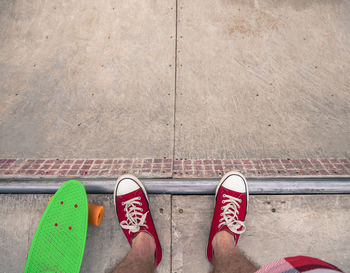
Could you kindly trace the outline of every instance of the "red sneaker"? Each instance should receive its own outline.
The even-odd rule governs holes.
[[[131,247],[133,238],[140,232],[144,231],[153,236],[156,246],[156,267],[160,263],[162,256],[162,252],[160,244],[151,215],[149,208],[147,194],[143,185],[136,177],[129,175],[124,175],[119,177],[114,188],[114,203],[119,222]]]
[[[239,237],[246,229],[244,222],[246,215],[249,195],[248,194],[248,188],[247,183],[243,175],[233,172],[229,172],[223,176],[216,189],[216,203],[211,227],[208,244],[207,255],[210,262],[212,262],[213,256],[212,241],[216,233],[220,231],[226,231],[230,233],[234,236],[236,245],[237,244]]]

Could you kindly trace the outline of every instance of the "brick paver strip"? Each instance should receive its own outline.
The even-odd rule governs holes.
[[[130,173],[140,177],[160,177],[189,178],[220,177],[226,172],[233,170],[238,171],[249,177],[262,176],[328,176],[326,175],[346,176],[350,176],[350,160],[347,158],[337,158],[285,159],[198,159],[194,160],[184,159],[148,158],[144,159],[10,159],[0,158],[0,176],[5,177],[18,177],[22,176],[39,177],[116,177],[123,174]]]

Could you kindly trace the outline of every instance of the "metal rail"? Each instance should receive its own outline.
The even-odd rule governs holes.
[[[258,178],[248,178],[248,185],[250,194],[256,195],[261,194],[350,194],[350,177],[262,177]],[[179,179],[155,178],[144,178],[142,180],[148,193],[153,194],[168,194],[181,195],[196,194],[201,195],[214,194],[219,179],[189,179],[183,178]],[[68,179],[65,178],[0,178],[0,194],[50,194],[55,193],[60,186]],[[75,179],[82,181],[88,194],[112,194],[114,189],[115,178],[82,178],[80,177]]]

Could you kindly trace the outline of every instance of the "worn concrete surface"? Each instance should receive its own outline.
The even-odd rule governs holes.
[[[262,0],[236,1],[224,0],[220,1],[202,0],[187,1],[179,0],[178,19],[176,128],[176,158],[231,158],[298,157],[303,158],[323,156],[333,157],[350,155],[350,93],[350,0],[327,1],[289,0],[282,1]]]
[[[305,158],[350,157],[350,151],[350,76],[350,0],[326,0],[322,1],[296,0],[274,1],[270,0],[228,1],[193,0],[137,1],[116,2],[109,0],[76,2],[68,0],[50,1],[0,0],[0,156],[4,158],[147,158],[172,157],[175,143],[175,158],[182,158]],[[177,51],[175,44],[177,28]]]
[[[350,238],[349,232],[350,226],[350,195],[334,195],[330,196],[322,195],[306,196],[308,195],[280,196],[251,196],[249,204],[247,220],[247,231],[240,237],[239,247],[254,264],[261,266],[284,257],[302,255],[310,256],[322,259],[336,265],[345,271],[350,268],[350,250],[349,246]],[[173,234],[172,241],[173,272],[191,272],[195,267],[197,272],[209,272],[211,267],[206,257],[206,245],[208,239],[214,202],[214,196],[174,196],[173,200],[172,211]]]
[[[76,158],[93,157],[119,157],[156,158],[173,156],[173,142],[175,37],[175,2],[171,0],[161,1],[114,1],[110,0],[96,1],[79,1],[61,0],[48,2],[40,0],[29,1],[25,0],[10,1],[0,0],[0,152],[2,157],[72,157]]]
[[[309,255],[324,259],[338,266],[346,271],[350,266],[349,232],[350,226],[350,195],[314,195],[312,196],[251,196],[247,221],[247,232],[243,234],[239,242],[239,246],[251,260],[260,265],[265,264],[284,256],[303,255]],[[157,272],[209,272],[210,266],[206,256],[206,247],[214,204],[214,196],[185,196],[151,195],[150,199],[151,209],[163,249],[163,259]],[[0,227],[0,264],[1,272],[22,272],[25,264],[27,254],[38,223],[48,200],[49,195],[0,195],[0,216],[2,220]],[[111,195],[89,195],[89,201],[105,205],[105,216],[99,228],[89,226],[85,254],[81,272],[110,272],[121,260],[130,248],[121,229],[116,222]]]
[[[0,264],[1,272],[12,273],[23,272],[28,251],[37,226],[50,196],[48,195],[0,195],[0,217],[4,220],[0,226]],[[93,202],[103,205],[105,208],[104,218],[99,227],[89,226],[88,231],[85,251],[82,265],[81,272],[111,272],[127,253],[130,247],[117,221],[114,209],[112,195],[88,195],[89,202]],[[152,214],[162,246],[163,254],[164,259],[158,268],[158,272],[170,272],[170,249],[171,245],[170,238],[171,222],[170,195],[149,195]]]

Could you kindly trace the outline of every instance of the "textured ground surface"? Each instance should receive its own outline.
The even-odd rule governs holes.
[[[52,2],[19,0],[15,1],[1,0],[0,5],[0,157],[5,158],[87,158],[245,159],[284,158],[350,158],[350,76],[350,4],[350,0],[324,1],[294,0],[278,1],[262,0],[236,1],[184,0],[148,1],[80,1],[60,0]]]
[[[247,231],[242,236],[239,242],[239,246],[249,258],[260,266],[285,256],[308,255],[327,260],[346,271],[350,266],[350,255],[348,243],[350,239],[349,231],[350,225],[350,196],[339,195],[289,196],[251,196],[247,221]],[[152,215],[154,219],[163,249],[163,259],[157,272],[186,272],[209,272],[210,266],[206,257],[206,247],[214,204],[214,196],[185,196],[151,195],[150,200]],[[2,272],[14,273],[23,272],[27,253],[36,228],[49,198],[49,195],[0,195],[0,216],[2,220],[0,227],[0,263]],[[130,248],[115,217],[112,195],[89,195],[89,201],[105,205],[105,215],[99,228],[89,226],[85,254],[82,267],[82,272],[104,272],[109,273],[121,260]]]
[[[193,160],[183,159],[179,160],[165,159],[149,159],[58,159],[0,159],[0,176],[5,178],[14,177],[82,177],[116,177],[122,174],[129,173],[133,174],[139,177],[172,177],[176,178],[181,177],[220,177],[225,173],[233,170],[238,171],[247,176],[330,176],[350,176],[350,160],[345,158],[339,159],[256,159],[231,160],[229,159],[221,160]]]

